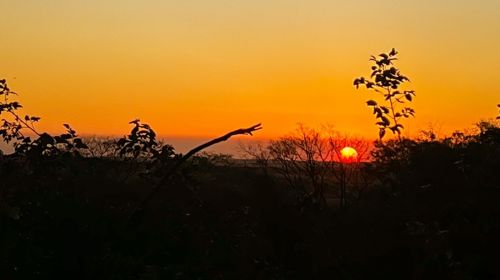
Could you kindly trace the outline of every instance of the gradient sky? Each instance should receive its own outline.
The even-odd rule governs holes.
[[[123,135],[129,131],[128,121],[138,118],[152,125],[159,134],[174,136],[213,136],[262,121],[265,129],[258,134],[262,137],[275,137],[293,130],[298,121],[313,126],[330,123],[343,132],[376,138],[377,132],[371,113],[364,103],[373,93],[353,90],[353,78],[369,74],[369,56],[395,47],[400,53],[399,67],[412,81],[411,88],[418,92],[414,105],[418,118],[407,123],[407,133],[413,135],[431,125],[444,133],[470,126],[481,119],[496,117],[500,95],[500,1],[424,0],[413,1],[365,0],[352,1],[240,0],[105,0],[0,0],[0,52],[1,56],[0,77],[8,79],[11,88],[20,93],[20,99],[27,113],[43,117],[39,128],[53,132],[62,131],[62,123],[70,123],[79,133]]]

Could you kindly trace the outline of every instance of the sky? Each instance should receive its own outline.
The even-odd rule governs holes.
[[[405,136],[416,136],[420,130],[431,127],[443,133],[468,127],[482,119],[495,118],[500,96],[500,1],[427,0],[409,1],[394,0],[312,1],[284,0],[171,0],[22,0],[0,0],[0,78],[6,78],[11,88],[20,94],[19,99],[26,113],[43,117],[37,128],[55,133],[63,130],[62,123],[70,123],[80,134],[125,135],[130,129],[129,121],[138,118],[152,126],[158,134],[173,137],[203,137],[216,136],[231,130],[261,122],[264,127],[257,137],[274,138],[294,130],[298,122],[314,127],[327,123],[343,133],[376,139],[378,131],[365,101],[374,97],[374,93],[353,89],[353,78],[369,75],[370,55],[388,51],[394,47],[399,51],[398,68],[413,81],[406,88],[416,90],[417,96],[413,106],[417,113],[416,118],[405,122]]]

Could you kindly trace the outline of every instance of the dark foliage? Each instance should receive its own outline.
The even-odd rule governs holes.
[[[387,179],[391,180],[390,185],[398,187],[429,187],[440,184],[462,186],[496,188],[500,180],[500,175],[494,170],[500,170],[500,128],[493,123],[481,122],[478,126],[479,132],[474,135],[466,135],[460,132],[455,132],[452,136],[439,140],[431,133],[429,139],[417,140],[404,139],[400,141],[391,140],[385,143],[377,142],[374,157],[381,173],[385,174]]]
[[[159,143],[156,138],[156,134],[152,128],[147,124],[142,123],[137,119],[130,122],[134,126],[128,136],[119,139],[116,143],[116,148],[122,158],[127,156],[135,158],[143,157],[147,158],[162,159],[166,160],[174,157],[175,154],[173,146],[166,144]]]
[[[0,82],[0,96],[3,96],[4,101],[0,101],[0,114],[3,118],[0,130],[0,135],[5,143],[13,142],[16,155],[22,155],[33,159],[41,157],[53,156],[71,153],[79,156],[79,149],[88,149],[88,145],[84,144],[81,138],[77,137],[76,132],[67,124],[63,124],[67,132],[57,136],[52,136],[45,132],[41,133],[36,130],[35,125],[40,119],[40,117],[25,115],[25,117],[21,117],[18,111],[23,106],[17,101],[11,101],[10,97],[17,94],[8,87],[6,80],[2,79]],[[35,135],[36,138],[32,140],[31,137],[25,135],[25,131]]]

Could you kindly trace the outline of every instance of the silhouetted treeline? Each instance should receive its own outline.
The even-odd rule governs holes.
[[[456,133],[449,138],[439,139],[429,132],[425,139],[377,142],[372,161],[356,165],[358,174],[366,177],[369,182],[361,197],[356,195],[358,181],[348,181],[345,207],[341,208],[338,202],[341,181],[336,177],[323,188],[325,197],[333,198],[320,206],[297,198],[297,188],[292,188],[280,171],[281,166],[274,161],[265,167],[245,165],[246,162],[216,155],[200,154],[191,159],[169,179],[165,186],[145,207],[140,216],[130,220],[130,215],[163,175],[154,161],[133,158],[79,156],[64,153],[41,158],[19,157],[2,157],[0,161],[0,274],[7,279],[88,278],[111,279],[319,279],[329,278],[346,279],[426,279],[433,278],[456,279],[494,279],[499,277],[498,262],[500,227],[500,174],[500,127],[482,122],[477,133],[470,135]],[[314,186],[303,180],[304,186],[314,194]],[[308,140],[315,140],[308,130],[302,130]],[[341,172],[337,163],[331,173]]]

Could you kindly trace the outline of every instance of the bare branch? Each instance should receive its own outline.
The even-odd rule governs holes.
[[[178,161],[180,161],[178,165],[182,164],[185,161],[195,154],[213,145],[221,142],[226,141],[233,136],[239,135],[243,135],[247,134],[252,136],[254,131],[256,131],[262,129],[262,127],[260,123],[247,128],[235,130],[226,134],[225,135],[205,143],[191,150],[186,154]]]
[[[233,136],[240,135],[253,135],[252,133],[258,130],[263,129],[261,123],[249,127],[235,130],[212,140],[194,148],[187,153],[178,160],[174,166],[167,170],[167,171],[163,178],[156,184],[148,195],[139,203],[139,207],[132,213],[132,217],[140,212],[144,207],[158,192],[161,188],[172,176],[180,166],[192,156],[197,153],[211,146],[221,142],[226,141]]]

